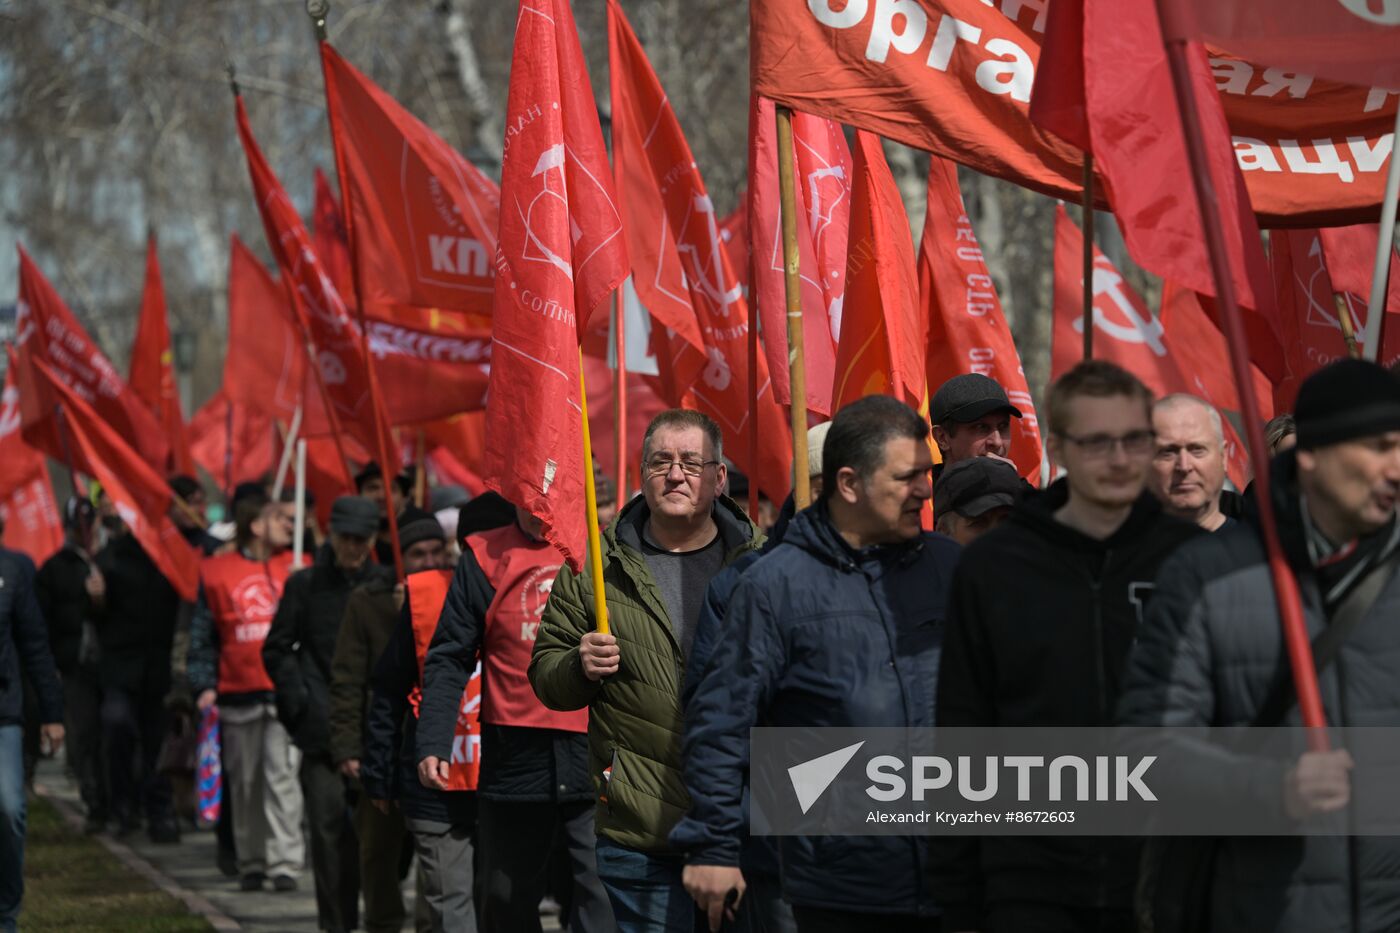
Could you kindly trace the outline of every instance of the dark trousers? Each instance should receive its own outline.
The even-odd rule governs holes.
[[[78,784],[80,794],[89,818],[104,821],[109,811],[108,804],[107,769],[104,765],[101,711],[102,693],[95,673],[78,668],[63,676],[66,763]]]
[[[565,836],[572,878],[568,929],[581,933],[611,930],[615,927],[612,909],[597,873],[592,801],[557,805],[552,802],[513,802],[483,798],[478,799],[478,842],[481,854],[482,889],[481,926],[486,933],[533,933],[540,930],[539,904],[546,890],[549,861],[557,831],[561,830]]]
[[[103,691],[100,708],[100,719],[107,746],[108,782],[112,807],[117,813],[132,816],[142,811],[150,823],[173,819],[172,792],[168,777],[158,772],[157,765],[161,745],[168,730],[168,716],[162,697],[118,688],[108,688]]]
[[[858,912],[850,912],[798,906],[794,904],[793,911],[799,933],[867,933],[877,930],[881,933],[940,933],[942,928],[940,918]]]
[[[397,933],[402,927],[405,917],[405,907],[400,886],[402,854],[407,840],[404,819],[401,811],[395,807],[387,814],[380,813],[362,791],[355,805],[355,827],[358,840],[359,873],[364,899],[363,925],[367,933]]]
[[[1079,908],[1045,903],[992,903],[987,909],[983,925],[983,933],[1133,933],[1137,928],[1132,910],[1127,908],[1110,909]]]
[[[357,843],[351,822],[344,779],[326,755],[307,755],[303,757],[300,773],[305,805],[305,816],[309,831],[319,929],[340,933],[358,927],[359,880]]]

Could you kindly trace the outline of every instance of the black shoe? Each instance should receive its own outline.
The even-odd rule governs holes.
[[[285,893],[298,891],[298,881],[293,877],[285,875],[277,875],[272,878],[273,887],[275,891]]]
[[[181,836],[178,825],[175,820],[167,818],[151,822],[148,829],[148,835],[151,843],[166,845],[179,843]]]
[[[267,877],[262,873],[251,873],[242,877],[240,881],[240,890],[244,892],[262,891]]]
[[[130,814],[119,814],[116,819],[113,835],[118,839],[124,839],[130,836],[140,828],[140,821]]]
[[[217,866],[221,874],[229,878],[236,877],[238,874],[236,853],[231,849],[226,849],[221,847],[218,851],[217,856]]]

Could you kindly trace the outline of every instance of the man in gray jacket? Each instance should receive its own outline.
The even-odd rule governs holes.
[[[1319,370],[1301,385],[1297,405],[1297,449],[1279,454],[1272,463],[1273,504],[1285,553],[1300,586],[1309,636],[1315,638],[1346,609],[1350,615],[1369,602],[1334,658],[1318,675],[1324,709],[1329,726],[1400,726],[1400,580],[1395,573],[1400,540],[1395,507],[1400,493],[1400,380],[1375,364],[1347,359]],[[1250,501],[1241,525],[1191,541],[1164,564],[1130,659],[1118,716],[1120,724],[1134,726],[1235,726],[1259,724],[1276,690],[1287,689],[1288,664],[1258,521],[1259,502]],[[1300,933],[1321,930],[1375,931],[1400,929],[1400,837],[1313,835],[1284,839],[1256,837],[1222,839],[1214,862],[1207,928]],[[1346,808],[1352,795],[1347,751],[1310,752],[1278,767],[1278,780],[1250,798],[1253,804],[1297,820]],[[1184,769],[1193,795],[1227,791],[1237,769],[1219,752],[1185,744],[1183,752],[1200,751],[1202,767]],[[1357,589],[1374,574],[1386,574],[1378,590],[1378,596]],[[1281,724],[1299,724],[1297,705],[1291,705]]]

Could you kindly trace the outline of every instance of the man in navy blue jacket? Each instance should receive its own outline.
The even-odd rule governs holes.
[[[843,408],[832,422],[823,451],[823,498],[794,518],[782,543],[743,574],[726,612],[726,637],[714,648],[686,710],[686,781],[693,808],[671,833],[671,841],[689,854],[684,883],[716,930],[729,892],[745,890],[739,860],[746,823],[743,804],[750,727],[931,727],[945,603],[958,548],[949,538],[921,531],[921,512],[931,496],[929,425],[909,407],[888,396],[870,396]],[[914,837],[786,837],[781,840],[781,882],[800,930],[927,930],[939,912],[926,887],[925,841]]]
[[[48,639],[48,633],[34,592],[35,566],[27,555],[0,547],[0,933],[14,933],[23,892],[23,862],[26,819],[22,745],[23,741],[22,682],[27,676],[38,698],[42,734],[55,753],[64,736],[62,693]]]

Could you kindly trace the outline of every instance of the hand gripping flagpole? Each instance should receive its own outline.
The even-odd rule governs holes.
[[[598,521],[596,492],[593,467],[593,456],[587,406],[582,349],[579,350],[579,394],[584,461],[583,468],[585,483],[586,517],[589,568],[592,581],[596,630],[601,634],[609,634],[610,630],[605,598],[601,552],[601,538]]]
[[[1224,241],[1222,220],[1207,161],[1200,114],[1193,94],[1187,45],[1170,27],[1170,0],[1156,0],[1197,198],[1234,376],[1239,391],[1246,441],[1250,451],[1265,547],[1303,723],[1309,730],[1309,746],[1316,751],[1329,748],[1313,656],[1304,621],[1299,588],[1280,545],[1273,505],[1265,442],[1247,352],[1247,343]]]
[[[807,445],[807,416],[805,382],[805,365],[800,276],[800,256],[797,240],[797,212],[796,203],[791,110],[784,106],[776,108],[777,137],[784,254],[786,305],[793,454],[794,502],[798,511],[810,505],[810,480]],[[757,483],[758,450],[751,449],[751,459],[755,475],[749,478],[752,485]],[[756,419],[756,412],[750,415]]]

